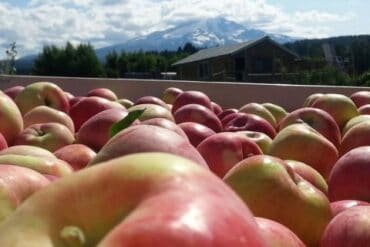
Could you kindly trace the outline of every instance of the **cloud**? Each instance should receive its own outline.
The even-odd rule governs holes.
[[[332,31],[327,24],[341,22],[350,20],[353,16],[349,14],[340,15],[333,13],[314,10],[291,13],[286,13],[278,7],[267,3],[266,0],[220,0],[211,2],[207,0],[83,0],[32,0],[27,2],[26,7],[14,6],[0,1],[0,38],[0,48],[14,41],[18,42],[20,55],[39,52],[44,44],[64,45],[67,40],[74,43],[91,42],[96,48],[123,42],[128,39],[155,31],[161,30],[195,19],[212,18],[220,15],[226,18],[254,28],[259,28],[271,32],[302,37],[320,37],[328,35]]]

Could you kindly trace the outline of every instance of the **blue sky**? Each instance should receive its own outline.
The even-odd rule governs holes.
[[[123,42],[128,39],[177,25],[189,20],[215,17],[220,15],[249,27],[275,33],[307,38],[315,38],[344,35],[370,34],[370,17],[368,13],[370,8],[370,1],[352,0],[328,0],[324,1],[314,0],[220,0],[214,1],[202,0],[47,0],[0,0],[0,58],[2,58],[6,47],[13,41],[18,42],[20,55],[31,54],[39,52],[44,44],[50,44],[62,45],[67,41],[74,43],[91,42],[96,48]]]

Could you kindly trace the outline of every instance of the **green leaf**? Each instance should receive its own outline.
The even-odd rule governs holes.
[[[110,131],[110,137],[112,137],[114,136],[121,131],[127,128],[136,120],[143,114],[146,109],[147,108],[142,108],[144,109],[135,110],[128,113],[128,115],[121,120],[111,126]]]

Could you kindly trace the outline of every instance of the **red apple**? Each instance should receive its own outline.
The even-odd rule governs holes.
[[[240,112],[250,114],[254,114],[259,116],[263,118],[267,121],[275,128],[277,127],[277,124],[275,119],[273,115],[262,105],[258,103],[248,103],[240,108],[239,111]]]
[[[80,101],[85,98],[88,98],[84,96],[75,96],[75,97],[69,100],[70,108]]]
[[[339,152],[340,156],[344,155],[345,154],[349,151],[357,147],[364,146],[370,146],[370,121],[364,121],[355,125],[346,132],[342,139],[341,146],[340,144]]]
[[[75,97],[72,93],[64,91],[64,94],[69,102]]]
[[[9,88],[8,88],[4,90],[4,93],[9,96],[13,101],[15,98],[24,88],[23,86],[14,86]]]
[[[145,125],[151,125],[160,127],[165,128],[169,130],[173,131],[181,136],[186,139],[188,139],[188,137],[181,127],[174,123],[174,122],[164,118],[153,118],[141,122],[140,124]]]
[[[331,202],[330,204],[333,215],[335,216],[344,211],[350,208],[358,206],[370,206],[370,203],[364,202],[365,201],[351,200],[341,200],[339,201]]]
[[[54,154],[56,157],[67,162],[75,171],[80,170],[86,167],[91,160],[96,156],[96,153],[91,149],[87,146],[82,144],[72,144],[63,147],[55,151]]]
[[[237,109],[233,108],[230,108],[223,110],[221,113],[217,114],[218,118],[221,120],[230,114],[235,113],[239,112],[238,111]]]
[[[216,132],[209,128],[201,124],[193,122],[184,122],[177,125],[185,132],[191,144],[195,147],[196,147],[205,139],[210,136],[215,134]]]
[[[162,99],[165,103],[169,104],[173,104],[178,95],[179,95],[184,92],[183,91],[183,90],[173,87],[172,87],[165,89],[163,92]]]
[[[144,96],[142,97],[141,97],[135,101],[134,105],[147,104],[153,104],[161,106],[167,109],[169,109],[167,104],[165,102],[158,98],[154,96]]]
[[[117,95],[111,90],[107,88],[96,88],[91,90],[87,93],[88,98],[89,97],[91,96],[95,96],[99,97],[104,98],[111,101],[117,101]]]
[[[211,101],[213,102],[211,102],[212,110],[216,115],[220,114],[223,110],[221,106],[215,102]]]
[[[369,104],[370,104],[370,91],[359,91],[354,93],[350,96],[351,100],[355,103],[355,105],[359,108],[364,105]]]
[[[198,91],[186,91],[177,96],[174,102],[173,101],[172,113],[176,113],[177,110],[182,107],[188,104],[196,104],[201,105],[211,110],[212,110],[212,106],[211,101],[207,95],[202,92]]]
[[[367,105],[364,105],[358,108],[359,114],[366,115],[370,115],[370,104],[365,104]]]
[[[0,92],[0,132],[4,137],[6,141],[9,145],[12,145],[15,137],[22,131],[23,127],[23,121],[22,116],[16,104],[5,94],[1,91]]]

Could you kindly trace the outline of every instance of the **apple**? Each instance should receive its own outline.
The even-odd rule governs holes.
[[[287,115],[288,115],[288,112],[282,107],[276,104],[270,103],[271,102],[267,102],[262,104],[263,108],[264,107],[272,114],[276,121],[277,126],[281,120],[282,119]]]
[[[221,120],[230,114],[235,113],[236,113],[239,111],[235,108],[230,108],[223,110],[221,113],[217,114],[218,118]]]
[[[370,206],[370,203],[362,201],[354,200],[342,200],[338,201],[332,202],[330,204],[333,215],[335,216],[344,211],[350,208],[358,206]]]
[[[72,93],[64,91],[64,94],[69,102],[75,97]]]
[[[317,170],[325,179],[327,179],[332,168],[338,158],[338,152],[335,146],[321,134],[306,124],[293,124],[286,127],[279,132],[273,140],[268,154],[278,157],[285,160],[295,160],[303,162]]]
[[[4,136],[0,133],[0,151],[5,149],[8,148],[8,145],[6,140]]]
[[[123,99],[118,99],[117,102],[119,103],[127,109],[133,106],[134,104],[135,103],[130,100],[125,98],[121,98]]]
[[[28,112],[23,116],[24,126],[25,127],[32,126],[30,125],[41,123],[47,123],[52,122],[59,123],[65,125],[73,134],[75,131],[74,124],[72,120],[69,115],[64,112],[45,106],[37,106]]]
[[[8,165],[0,165],[0,224],[10,215],[11,215],[18,206],[26,199],[35,192],[46,186],[50,183],[49,180],[39,173],[27,168],[23,167]]]
[[[245,113],[239,112],[233,112],[231,113],[230,113],[225,116],[221,119],[222,126],[224,127],[232,120],[240,116],[244,116]]]
[[[365,121],[369,121],[370,119],[370,115],[359,115],[349,120],[346,124],[342,131],[342,136],[344,136],[350,128],[351,128],[359,123],[361,123]]]
[[[370,121],[364,121],[355,125],[346,132],[342,139],[341,146],[340,144],[339,152],[340,156],[357,147],[364,146],[370,146]]]
[[[174,122],[174,118],[171,112],[171,111],[164,107],[160,106],[156,104],[141,104],[139,105],[135,105],[129,108],[128,111],[131,112],[133,111],[145,109],[145,110],[141,116],[139,118],[140,121],[143,121],[154,118],[164,118]]]
[[[192,122],[184,122],[177,125],[185,132],[191,144],[195,147],[196,147],[205,139],[210,136],[215,134],[216,132],[211,129],[210,128],[198,123]]]
[[[272,142],[272,140],[269,136],[264,133],[255,131],[239,131],[234,133],[241,134],[246,137],[252,141],[257,144],[263,153],[268,153],[268,151]]]
[[[263,235],[267,241],[268,242],[268,246],[273,247],[305,247],[305,244],[289,229],[283,225],[275,221],[268,219],[259,217],[255,217],[256,220],[259,227],[260,228]]]
[[[15,98],[24,88],[23,86],[17,85],[19,86],[15,86],[5,89],[4,92],[7,96],[9,96],[13,101]]]
[[[285,118],[280,121],[279,128],[280,130],[291,124],[296,123],[302,123],[302,122],[307,124],[314,129],[324,136],[330,141],[338,148],[339,148],[341,140],[341,133],[339,128],[336,122],[331,115],[323,110],[315,108],[309,107],[305,107],[296,110],[288,114]]]
[[[240,108],[239,111],[240,112],[244,113],[253,114],[257,115],[263,118],[267,121],[275,128],[277,127],[276,119],[274,118],[273,114],[262,105],[258,103],[248,103]]]
[[[169,87],[163,91],[162,98],[163,101],[168,104],[173,104],[178,95],[180,95],[184,91],[180,89],[175,87]]]
[[[147,104],[153,104],[161,106],[169,110],[169,108],[167,104],[165,102],[158,98],[154,96],[144,96],[142,97],[141,97],[135,101],[134,105]]]
[[[71,144],[66,146],[65,146],[55,151],[54,154],[57,158],[66,162],[72,167],[74,171],[80,170],[86,167],[96,155],[96,153],[91,149],[87,146],[82,144]]]
[[[95,96],[99,97],[104,98],[111,101],[117,101],[117,95],[111,90],[107,88],[96,88],[91,90],[87,93],[88,98],[89,97],[91,96]]]
[[[254,155],[263,154],[259,146],[245,136],[230,132],[223,132],[212,135],[201,142],[197,147],[197,149],[207,163],[211,171],[221,178],[234,166],[240,161]]]
[[[5,155],[9,154],[20,155],[36,157],[51,159],[55,159],[56,157],[53,153],[43,148],[35,146],[27,145],[16,145],[7,148],[0,151],[0,155]]]
[[[75,96],[75,97],[69,100],[70,108],[80,101],[85,98],[88,98],[84,96]]]
[[[107,144],[98,152],[95,158],[91,161],[89,165],[92,165],[122,156],[134,153],[149,152],[163,152],[175,154],[189,159],[208,169],[208,167],[205,161],[196,149],[190,144],[188,140],[173,131],[161,127],[150,125],[135,125],[121,131],[109,140]]]
[[[224,131],[236,132],[239,131],[245,131],[245,130],[261,132],[267,134],[270,138],[274,138],[276,134],[275,128],[267,121],[263,118],[254,114],[238,113],[233,119],[227,122],[224,127]]]
[[[129,247],[138,246],[207,246],[222,247],[226,246],[239,247],[246,246],[263,247],[267,245],[251,213],[238,197],[218,178],[192,162],[177,156],[161,153],[145,153],[122,157],[81,171],[51,184],[30,198],[0,226],[0,246],[26,246],[30,247],[51,246],[95,246],[108,247],[123,246]],[[224,229],[232,229],[226,235]]]
[[[215,102],[211,101],[212,111],[217,115],[221,113],[222,111],[223,113],[223,110],[221,106]]]
[[[35,124],[28,127],[23,130],[16,138],[14,142],[15,145],[31,145],[41,147],[53,152],[62,147],[73,143],[75,140],[73,133],[65,126],[61,124],[57,123],[41,123],[39,124]]]
[[[337,215],[328,225],[323,235],[320,246],[325,247],[348,247],[369,246],[370,240],[370,230],[369,232],[370,224],[369,220],[370,210],[370,206],[359,206],[348,209]]]
[[[366,115],[370,115],[370,104],[365,104],[367,105],[364,105],[358,108],[359,114]]]
[[[359,115],[358,111],[356,106],[350,98],[344,95],[338,94],[325,94],[317,99],[313,102],[312,107],[321,109],[329,113],[334,119],[337,123],[341,131],[346,123],[352,118]]]
[[[212,129],[213,131],[218,132],[222,131],[222,126],[221,122],[218,118],[213,111],[201,105],[195,104],[188,104],[178,109],[174,115],[175,120],[177,124],[183,123],[186,122],[194,122],[199,123],[208,127]]]
[[[211,110],[212,110],[212,106],[211,101],[207,95],[202,92],[198,91],[185,91],[179,95],[178,96],[173,103],[172,112],[174,114],[180,108],[188,104],[196,104],[201,105]]]
[[[349,199],[354,200],[359,200],[363,201],[370,202],[370,146],[365,146],[356,148],[348,152],[339,159],[335,164],[332,170],[328,181],[329,191],[329,199],[332,201],[345,200]]]
[[[15,101],[20,110],[23,115],[32,109],[38,106],[43,105],[62,111],[68,113],[69,109],[69,102],[66,96],[61,88],[55,84],[50,82],[37,82],[28,85],[19,93],[15,99]]]
[[[0,92],[0,132],[3,136],[8,144],[12,145],[15,137],[23,130],[23,121],[22,116],[16,104],[5,94],[1,91]]]
[[[181,127],[174,123],[174,122],[164,118],[153,118],[140,122],[140,124],[145,125],[151,125],[160,127],[165,128],[169,130],[173,131],[179,135],[186,139],[188,139],[188,137]]]
[[[306,99],[303,104],[303,107],[312,107],[312,105],[314,102],[316,100],[325,94],[321,93],[315,93],[310,95],[306,98]]]
[[[95,96],[90,96],[92,97],[87,97],[83,98],[72,106],[70,110],[69,114],[73,121],[74,122],[75,130],[78,131],[84,122],[85,122],[91,117],[102,111],[113,108],[124,109],[124,107],[118,103],[107,100],[107,99]]]
[[[329,202],[326,196],[312,185],[297,174],[282,160],[278,158],[266,155],[256,155],[243,160],[237,164],[225,175],[224,180],[242,199],[250,209],[255,216],[266,218],[276,221],[286,226],[292,231],[308,246],[318,246],[322,234],[326,226],[332,218]]]
[[[128,111],[124,109],[115,108],[111,109],[108,109],[100,112],[93,116],[83,123],[78,132],[76,136],[77,143],[83,144],[89,147],[95,151],[99,151],[108,141],[110,138],[110,129],[112,125],[124,118],[128,115]]]
[[[359,108],[364,105],[369,104],[370,104],[370,91],[358,91],[350,95],[351,100],[355,103],[355,105]]]

